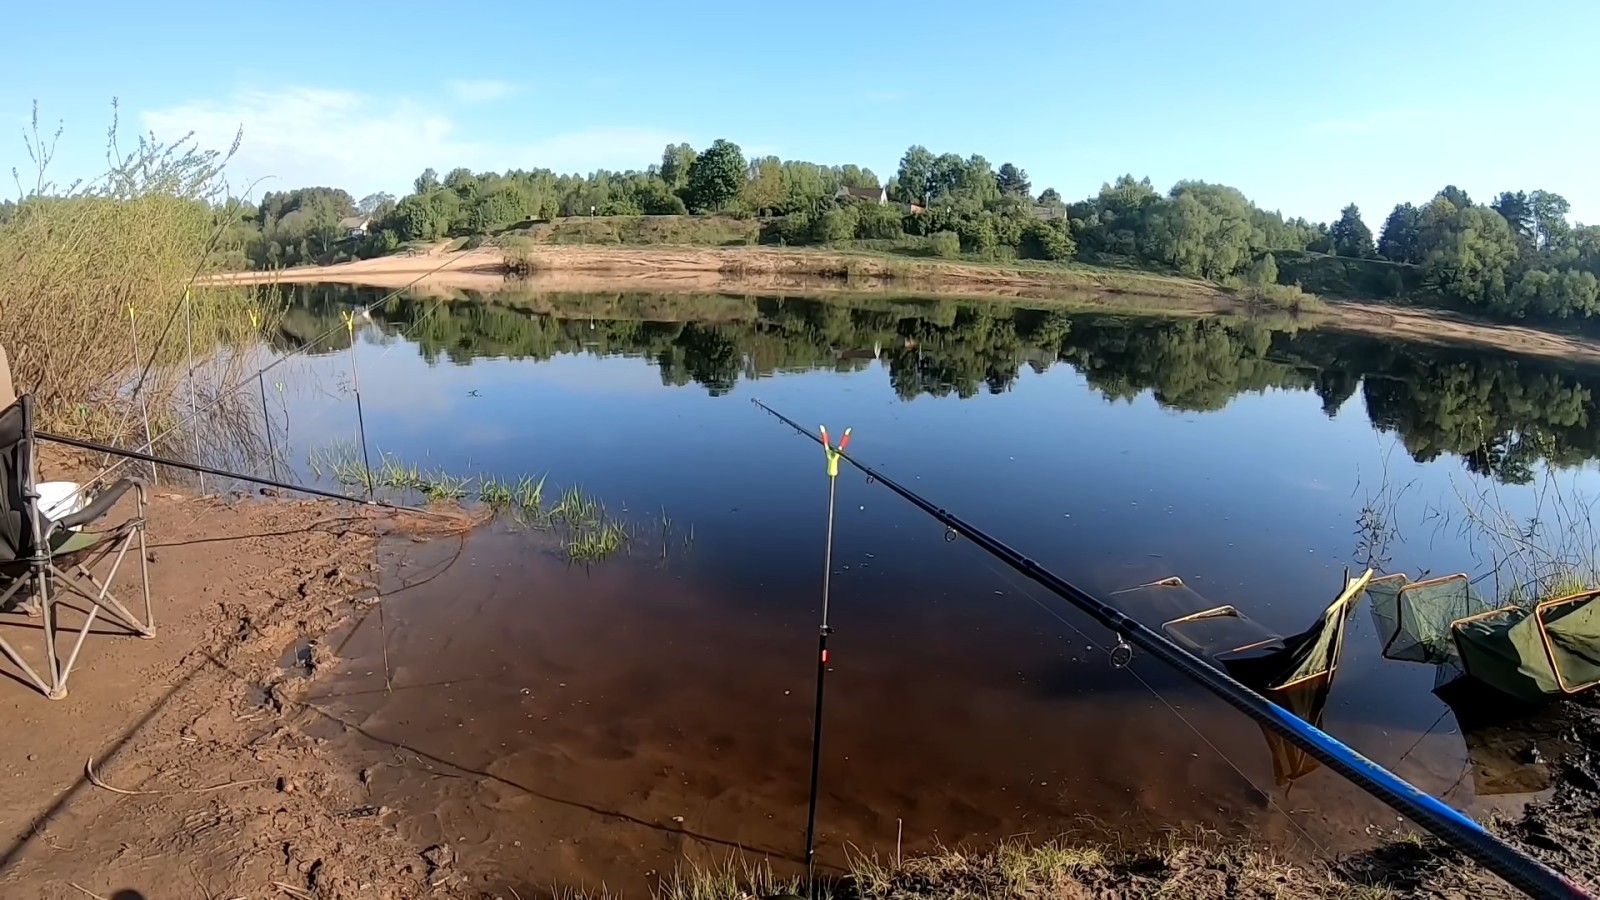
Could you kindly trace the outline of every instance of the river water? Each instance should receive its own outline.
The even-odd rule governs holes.
[[[265,394],[282,467],[330,481],[316,454],[366,438],[369,454],[472,477],[547,476],[547,493],[579,484],[633,533],[624,551],[585,566],[566,560],[554,535],[503,521],[462,539],[391,546],[383,608],[336,637],[339,661],[312,691],[326,734],[370,772],[374,799],[416,841],[450,843],[465,860],[516,885],[589,884],[634,891],[685,861],[706,865],[736,852],[794,867],[804,830],[828,482],[821,450],[747,402],[757,398],[808,426],[852,427],[852,454],[1100,596],[1169,576],[1285,635],[1306,628],[1341,588],[1346,569],[1484,575],[1498,562],[1495,523],[1569,531],[1586,522],[1600,435],[1592,397],[1600,372],[1480,349],[1408,345],[1301,327],[1291,319],[1200,319],[898,297],[793,298],[627,294],[399,295],[374,307],[349,339],[339,313],[385,298],[380,291],[316,285],[298,290],[274,348],[294,355]],[[1407,825],[1324,770],[1281,784],[1259,728],[1145,657],[1114,668],[1107,633],[847,466],[837,483],[818,860],[836,868],[847,855],[1068,834],[1132,842],[1208,832],[1265,838],[1288,856],[1328,856]],[[1465,740],[1428,667],[1382,659],[1375,623],[1363,608],[1354,618],[1321,725],[1422,788],[1475,812],[1525,799],[1542,785],[1539,766],[1515,764],[1535,739],[1513,736],[1497,758]]]

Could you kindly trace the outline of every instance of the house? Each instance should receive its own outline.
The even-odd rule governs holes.
[[[1036,218],[1045,220],[1064,219],[1068,218],[1068,211],[1065,206],[1053,205],[1034,205],[1031,209],[1032,215]]]
[[[356,238],[366,236],[370,219],[364,216],[355,216],[341,219],[338,223],[338,228],[346,238]]]
[[[835,193],[835,198],[840,200],[853,199],[881,205],[887,203],[887,195],[884,188],[858,188],[842,186]]]

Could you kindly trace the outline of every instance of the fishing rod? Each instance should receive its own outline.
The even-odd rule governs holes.
[[[357,504],[444,518],[455,518],[444,513],[372,499],[365,499],[276,480],[253,476],[195,463],[189,463],[137,451],[119,448],[78,438],[38,431],[34,434],[39,439],[93,452],[113,455],[136,461],[140,461],[230,479]]]
[[[1118,646],[1112,650],[1113,666],[1125,666],[1135,645],[1191,678],[1218,697],[1427,830],[1430,834],[1487,868],[1529,897],[1545,900],[1596,900],[1595,896],[1573,880],[1486,831],[1480,824],[1378,765],[1325,732],[1280,707],[1142,623],[1076,587],[1005,544],[843,452],[833,451],[872,481],[877,481],[946,526],[948,536],[960,534],[988,553],[1080,609],[1118,636]],[[755,398],[752,403],[802,435],[818,442],[818,436]]]

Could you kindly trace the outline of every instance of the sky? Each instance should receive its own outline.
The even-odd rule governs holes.
[[[1552,189],[1569,199],[1574,221],[1600,222],[1600,51],[1600,4],[1589,0],[1396,0],[1329,5],[1283,0],[1128,0],[1120,4],[1032,0],[993,5],[817,0],[783,6],[717,0],[693,5],[476,1],[460,13],[437,3],[350,4],[280,0],[270,5],[170,2],[159,9],[91,0],[77,4],[24,4],[6,13],[6,77],[0,81],[0,172],[35,181],[20,135],[37,100],[44,132],[65,126],[49,174],[59,183],[104,171],[106,134],[116,97],[125,142],[146,130],[167,141],[192,133],[202,147],[225,149],[244,131],[227,175],[240,194],[318,185],[404,194],[422,169],[643,169],[676,140],[702,147],[724,136],[751,154],[865,165],[886,180],[909,145],[1015,163],[1028,171],[1036,192],[1051,185],[1070,201],[1123,173],[1150,177],[1161,190],[1186,177],[1237,186],[1262,207],[1325,222],[1354,201],[1375,231],[1397,201],[1423,202],[1451,182],[1483,201],[1502,190]]]

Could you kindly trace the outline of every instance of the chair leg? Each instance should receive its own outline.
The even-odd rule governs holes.
[[[145,609],[145,625],[149,635],[154,636],[155,622],[150,590],[149,565],[149,556],[146,544],[146,502],[144,489],[141,485],[137,490],[138,525],[136,527],[138,538],[139,562],[141,570],[141,581],[143,601]]]
[[[0,652],[15,665],[29,682],[45,696],[57,699],[52,683],[46,683],[9,642],[0,636]],[[1,606],[30,581],[41,576],[35,575],[28,578],[17,578],[10,587],[0,594],[0,604]]]
[[[79,559],[72,564],[74,578],[89,581],[98,591],[92,594],[86,591],[53,564],[51,570],[67,589],[102,609],[124,627],[140,637],[149,638],[154,637],[154,627],[148,580],[147,555],[141,551],[141,585],[146,613],[143,621],[130,612],[111,591],[111,586],[127,553],[131,547],[136,533],[143,545],[142,524],[115,542],[100,547],[88,560]],[[105,582],[99,581],[90,570],[114,553],[115,557],[111,562]]]
[[[51,687],[47,692],[47,698],[54,700],[63,699],[66,695],[61,674],[60,662],[55,643],[55,612],[49,592],[49,577],[45,571],[39,570],[37,577],[36,589],[42,612],[42,622],[45,648]]]

